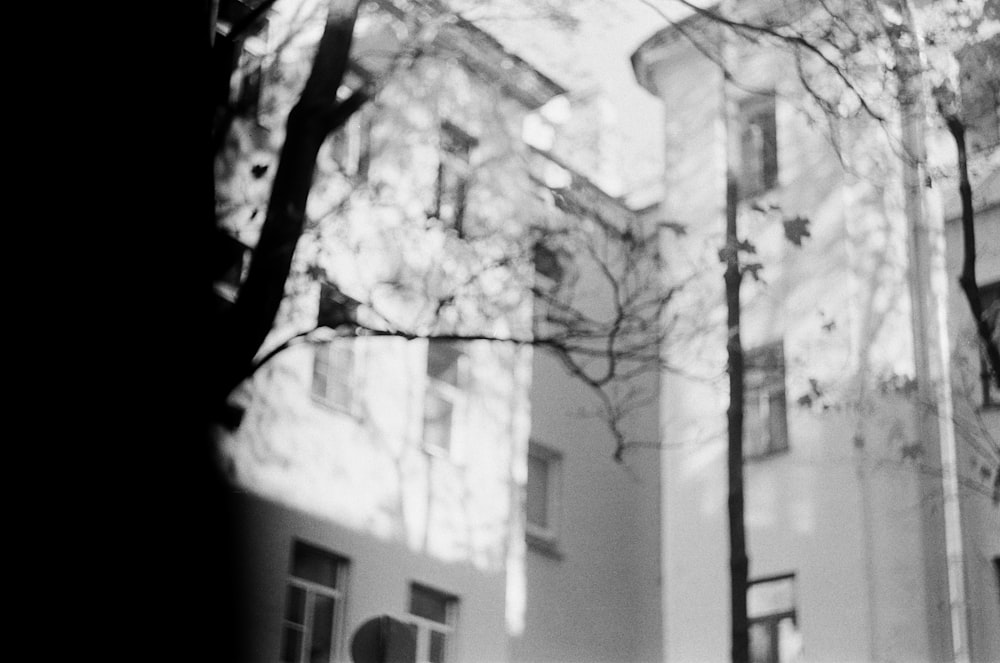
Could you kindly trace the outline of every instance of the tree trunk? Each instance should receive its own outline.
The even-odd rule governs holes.
[[[961,219],[963,235],[963,265],[959,279],[959,283],[965,295],[976,325],[976,330],[985,350],[989,365],[993,372],[993,380],[1000,389],[1000,349],[993,335],[994,331],[985,317],[976,274],[976,245],[974,215],[971,186],[969,181],[964,123],[955,115],[947,115],[945,120],[957,147],[957,162],[962,215]]]
[[[727,343],[729,390],[728,425],[728,513],[729,523],[732,663],[749,663],[749,629],[747,605],[749,562],[746,550],[744,508],[743,441],[744,390],[744,359],[740,333],[741,317],[740,293],[742,278],[739,255],[739,241],[737,224],[738,208],[739,137],[737,107],[732,97],[728,72],[724,72],[722,97],[726,137],[726,227],[724,256],[726,264],[724,279],[727,310]]]
[[[348,66],[352,37],[360,0],[330,0],[326,24],[309,77],[298,101],[289,114],[285,141],[281,150],[264,223],[250,263],[250,268],[233,307],[219,325],[212,355],[215,361],[212,385],[208,395],[212,407],[221,409],[230,393],[242,381],[273,325],[282,300],[294,253],[305,224],[305,209],[312,183],[318,151],[327,136],[343,124],[364,99],[356,95],[338,106],[336,96]]]

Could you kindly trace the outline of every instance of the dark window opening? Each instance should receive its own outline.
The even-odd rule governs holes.
[[[435,216],[458,233],[459,237],[465,237],[464,225],[470,174],[471,153],[477,142],[475,138],[450,122],[442,122],[440,136],[440,159],[438,169],[435,209]]]
[[[749,459],[765,457],[785,451],[789,448],[787,426],[787,416],[784,361],[782,344],[778,342],[747,351],[744,364],[744,456]]]
[[[979,287],[979,290],[984,317],[991,331],[993,342],[1000,345],[1000,281]],[[980,373],[982,390],[983,407],[994,408],[1000,407],[1000,390],[997,386],[997,380],[989,361],[984,342],[977,337],[980,349]]]
[[[749,198],[764,193],[778,185],[777,131],[776,122],[775,95],[753,95],[739,104],[740,157],[741,169],[739,184],[740,198]]]

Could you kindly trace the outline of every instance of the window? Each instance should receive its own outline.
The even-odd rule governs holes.
[[[453,646],[458,602],[456,597],[425,586],[414,583],[410,589],[409,615],[408,620],[412,625],[416,641],[416,662],[421,663],[443,663],[450,660],[450,650]]]
[[[214,50],[218,83],[221,87],[221,98],[231,105],[236,115],[252,118],[257,116],[261,88],[268,21],[264,18],[259,18],[251,25],[241,30],[240,34],[231,35],[230,31],[235,27],[241,29],[240,24],[246,20],[252,9],[246,2],[236,0],[224,0],[219,3]]]
[[[435,209],[437,218],[454,228],[460,237],[464,236],[464,220],[468,182],[470,174],[470,159],[472,150],[476,144],[476,139],[450,122],[443,122],[440,134],[440,159],[438,173]]]
[[[984,315],[993,335],[994,342],[1000,345],[1000,281],[980,287],[980,296]],[[997,386],[996,379],[987,355],[984,343],[980,339],[980,368],[984,407],[995,408],[1000,407],[1000,390]]]
[[[746,458],[765,457],[788,449],[787,419],[783,349],[780,342],[748,351],[745,360],[744,447],[744,454]]]
[[[775,98],[773,94],[751,96],[742,101],[739,106],[739,118],[741,175],[739,185],[740,198],[748,198],[761,194],[776,186],[778,179],[777,141],[775,107]]]
[[[795,577],[793,573],[754,580],[749,583],[747,596],[750,649],[750,663],[789,663],[796,660],[802,649],[802,639],[798,628],[795,601]]]
[[[355,381],[355,349],[356,339],[348,338],[340,338],[315,345],[312,381],[312,395],[319,402],[326,406],[352,414],[355,413],[356,400],[355,395],[358,386]]]
[[[213,251],[214,265],[213,279],[215,292],[222,298],[230,302],[235,302],[238,289],[245,277],[249,265],[250,251],[248,247],[228,233],[220,229],[216,233]]]
[[[997,587],[998,593],[997,598],[1000,603],[1000,556],[993,558],[993,562],[995,571],[996,572],[995,576],[997,583]]]
[[[526,536],[529,547],[543,553],[558,555],[557,547],[561,485],[561,455],[556,451],[531,441],[529,445],[526,493]]]
[[[563,259],[558,252],[549,247],[543,241],[538,241],[532,246],[534,268],[536,276],[555,287],[562,281],[565,271],[563,263]]]
[[[428,342],[427,359],[427,385],[425,394],[423,436],[424,449],[436,453],[449,454],[452,449],[453,428],[461,398],[464,368],[464,354],[459,344],[451,341],[438,341],[432,340]]]
[[[993,568],[996,572],[997,586],[997,601],[1000,602],[1000,557],[993,557]]]
[[[313,398],[324,405],[353,415],[357,414],[359,383],[359,373],[356,369],[359,339],[355,337],[336,337],[329,342],[315,344],[311,390]],[[359,303],[341,292],[335,285],[329,282],[322,282],[320,286],[317,321],[318,325],[336,329],[355,320]]]
[[[345,175],[362,180],[367,178],[370,155],[371,114],[364,107],[354,113],[331,137],[331,156]],[[356,65],[352,65],[345,74],[343,82],[337,93],[337,102],[343,102],[357,91],[368,89],[371,85],[371,75]]]
[[[288,581],[280,661],[284,663],[328,663],[335,660],[342,642],[344,603],[345,599],[347,563],[343,558],[300,541],[295,541],[292,553],[291,573]]]
[[[970,153],[984,150],[1000,143],[1000,79],[996,76],[1000,63],[1000,35],[996,35],[985,41],[966,47],[959,52],[958,57],[960,68],[960,91],[962,102],[963,119],[966,125],[966,142]]]

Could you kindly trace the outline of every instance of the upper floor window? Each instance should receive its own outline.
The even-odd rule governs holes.
[[[464,221],[469,179],[471,172],[471,153],[477,143],[476,139],[452,123],[446,121],[442,123],[440,134],[440,150],[435,207],[435,214],[441,221],[455,229],[459,236],[464,236]]]
[[[993,335],[994,342],[1000,344],[1000,281],[979,287],[980,295],[984,315]],[[1000,390],[997,386],[997,380],[982,342],[980,340],[980,367],[984,407],[1000,407]]]
[[[260,18],[237,34],[232,33],[233,28],[241,25],[251,12],[250,5],[239,0],[224,0],[219,3],[214,51],[215,65],[217,69],[218,84],[222,86],[221,97],[226,100],[236,115],[253,118],[257,118],[262,81],[266,39],[268,23],[266,18]]]
[[[739,183],[739,193],[741,198],[748,198],[764,193],[777,185],[778,177],[777,136],[775,98],[773,94],[749,96],[739,104],[740,159],[741,169]]]
[[[788,449],[787,417],[784,361],[782,344],[778,342],[747,351],[745,359],[744,426],[744,454],[745,458],[765,457]]]
[[[251,254],[250,248],[226,232],[220,229],[216,232],[213,253],[215,261],[213,265],[213,283],[216,293],[222,298],[230,302],[235,301],[238,290],[246,275]]]
[[[338,338],[328,342],[320,343],[315,346],[312,380],[312,394],[315,399],[324,405],[353,414],[357,403],[356,394],[358,386],[355,379],[355,348],[356,338]]]
[[[370,158],[371,114],[364,108],[354,112],[345,124],[332,134],[330,141],[332,157],[344,174],[362,180],[367,177]],[[357,66],[351,66],[345,73],[343,81],[337,93],[337,102],[343,102],[356,92],[370,88],[372,75]]]
[[[526,506],[525,528],[529,547],[548,554],[557,554],[559,515],[561,488],[561,454],[557,451],[531,441],[529,445],[527,479],[525,500]]]
[[[284,663],[332,662],[339,653],[343,642],[344,607],[346,598],[347,562],[344,558],[300,541],[295,541],[293,545],[290,576],[287,585],[280,660]]]
[[[796,660],[802,649],[802,639],[797,622],[797,618],[794,574],[784,574],[750,581],[748,588],[747,599],[751,663],[786,663]]]
[[[542,241],[536,241],[532,248],[532,255],[535,275],[547,285],[558,286],[561,282],[565,273],[563,258],[558,252],[549,247]]]
[[[1000,78],[996,75],[1000,67],[1000,35],[995,35],[989,39],[962,49],[958,55],[960,67],[960,89],[963,119],[966,126],[966,143],[970,152],[977,152],[1000,144]]]
[[[427,359],[427,383],[424,406],[423,445],[426,450],[449,455],[452,449],[453,431],[461,399],[465,368],[465,357],[461,347],[457,342],[432,340],[428,342]]]
[[[356,367],[360,340],[355,337],[341,337],[315,345],[311,389],[314,399],[323,404],[352,414],[356,413],[359,387],[358,374]],[[323,282],[320,287],[317,323],[334,329],[353,321],[358,302],[341,293],[333,283]]]
[[[421,663],[445,663],[453,658],[452,651],[456,628],[458,601],[456,597],[428,587],[414,583],[410,586],[409,620],[413,627],[416,641],[416,662]]]

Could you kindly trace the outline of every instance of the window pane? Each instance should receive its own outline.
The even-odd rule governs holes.
[[[281,661],[284,663],[298,663],[300,659],[302,642],[302,632],[294,627],[286,626],[284,630],[283,642],[281,654]]]
[[[750,658],[751,663],[777,663],[776,643],[772,638],[772,631],[768,622],[751,623],[749,628]]]
[[[786,427],[786,412],[785,393],[783,389],[779,391],[772,391],[769,395],[768,409],[769,439],[769,451],[780,451],[787,448]]]
[[[450,598],[442,593],[417,585],[412,585],[411,590],[410,613],[417,616],[444,624],[447,624],[447,610]]]
[[[454,386],[458,386],[458,360],[462,352],[456,343],[442,341],[431,341],[428,345],[427,368],[428,376]]]
[[[778,643],[779,663],[792,663],[798,659],[801,653],[802,647],[802,637],[792,617],[785,617],[780,620],[778,624]]]
[[[548,484],[548,462],[536,456],[529,456],[528,461],[527,496],[527,522],[544,528],[548,526],[548,501],[549,497]]]
[[[744,420],[744,455],[749,457],[761,455],[766,451],[767,432],[764,426],[764,415],[766,411],[766,402],[762,403],[760,391],[748,389],[745,393]]]
[[[451,401],[438,392],[432,385],[427,395],[425,404],[424,423],[424,441],[425,445],[437,447],[446,450],[450,448],[450,441],[452,421],[454,407]]]
[[[335,599],[317,594],[315,598],[313,611],[312,632],[309,662],[314,663],[327,663],[330,659],[333,643],[333,630],[335,611]]]
[[[430,644],[428,656],[429,663],[443,663],[445,659],[445,651],[446,637],[443,633],[431,630],[430,635]]]
[[[333,589],[337,589],[339,559],[330,554],[301,542],[296,542],[293,554],[293,563],[292,574],[297,577],[324,585]]]
[[[749,617],[756,618],[786,612],[792,612],[795,608],[795,580],[794,575],[761,582],[751,582],[748,588],[747,598]]]
[[[286,612],[285,619],[289,622],[300,625],[304,624],[305,606],[306,592],[301,588],[293,585],[288,587],[286,599]]]

